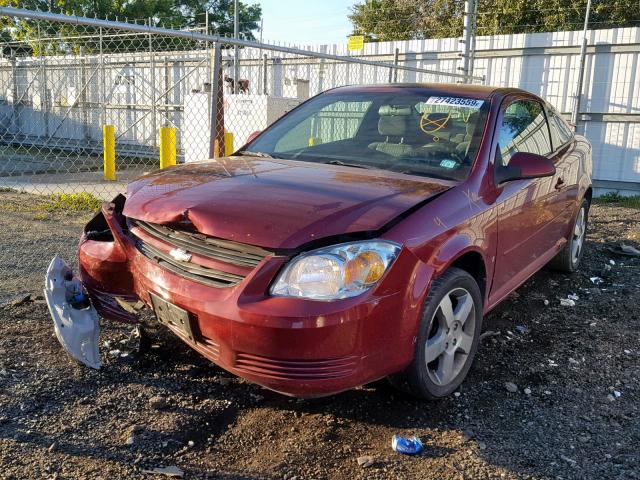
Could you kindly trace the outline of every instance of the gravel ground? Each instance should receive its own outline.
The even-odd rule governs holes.
[[[590,232],[582,271],[569,277],[542,270],[484,319],[485,334],[471,374],[455,395],[438,402],[420,402],[398,393],[380,382],[324,399],[304,402],[277,395],[234,377],[211,364],[162,329],[151,328],[152,344],[147,354],[109,355],[108,350],[129,351],[136,342],[128,340],[129,328],[103,321],[103,370],[94,371],[73,363],[55,340],[46,306],[37,295],[45,266],[55,252],[71,258],[80,225],[86,220],[55,213],[40,221],[32,213],[0,212],[0,239],[2,243],[0,293],[15,300],[0,309],[0,478],[155,478],[144,470],[176,466],[189,478],[246,479],[338,479],[417,478],[452,479],[508,478],[616,479],[640,478],[640,258],[621,257],[608,250],[623,241],[640,248],[640,211],[612,205],[592,207]],[[389,448],[393,434],[419,435],[426,449],[419,457],[400,456]],[[560,299],[574,293],[579,297],[574,307],[560,306]],[[18,263],[20,253],[38,246],[30,262]],[[18,198],[23,207],[31,197],[3,194],[2,200]],[[589,279],[600,275],[605,281],[596,287]],[[32,299],[21,302],[18,293],[32,293]],[[368,456],[370,461],[360,467],[358,458]]]

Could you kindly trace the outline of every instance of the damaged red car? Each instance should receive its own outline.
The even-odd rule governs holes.
[[[301,398],[332,394],[385,377],[412,394],[432,400],[452,393],[466,377],[477,349],[483,316],[548,262],[555,268],[570,273],[580,266],[591,196],[591,147],[585,138],[575,134],[553,107],[536,96],[520,90],[464,85],[433,84],[342,87],[325,92],[295,108],[230,157],[186,164],[148,174],[130,184],[126,195],[115,198],[86,226],[79,248],[80,277],[97,312],[106,319],[136,323],[136,311],[143,305],[154,310],[157,319],[198,352],[230,372],[278,392]]]

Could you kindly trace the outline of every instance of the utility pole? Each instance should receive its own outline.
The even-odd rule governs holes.
[[[239,78],[239,48],[236,44],[234,47],[234,89],[234,93],[237,94],[238,92]],[[239,0],[234,0],[234,38],[239,40]]]
[[[577,128],[579,114],[580,110],[582,93],[584,78],[584,71],[586,59],[587,41],[587,33],[591,4],[591,0],[588,0],[585,14],[585,18],[583,30],[583,35],[580,55],[577,86],[574,104],[571,117],[571,123]]]
[[[473,41],[474,33],[472,17],[473,17],[474,7],[475,0],[465,0],[464,10],[463,31],[463,36],[461,41],[462,45],[462,50],[460,54],[462,61],[462,66],[457,68],[465,75],[470,75],[471,59],[471,50]],[[462,80],[466,83],[470,82],[468,78]]]

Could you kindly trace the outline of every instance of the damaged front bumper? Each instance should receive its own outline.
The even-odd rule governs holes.
[[[61,344],[72,357],[82,363],[92,368],[99,369],[101,365],[98,345],[100,330],[98,313],[89,300],[79,279],[73,276],[72,270],[60,257],[56,256],[52,260],[46,273],[44,293],[54,324],[55,334]]]

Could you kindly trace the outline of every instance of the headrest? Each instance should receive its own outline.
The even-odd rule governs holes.
[[[407,133],[411,112],[411,106],[393,105],[382,105],[379,109],[378,131],[380,135],[387,136],[395,136],[404,137]]]
[[[403,105],[383,105],[378,109],[379,116],[411,116],[411,107]]]

